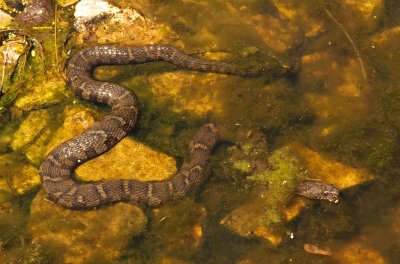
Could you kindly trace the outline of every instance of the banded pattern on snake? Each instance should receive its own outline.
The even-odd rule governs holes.
[[[165,61],[186,69],[198,71],[237,75],[254,75],[254,72],[247,72],[241,71],[233,65],[225,62],[200,60],[186,55],[171,46],[149,45],[133,47],[110,45],[87,47],[75,55],[68,64],[67,73],[68,80],[75,94],[89,101],[104,103],[111,107],[111,112],[100,121],[95,122],[91,127],[81,134],[62,144],[49,153],[40,166],[40,174],[42,185],[50,198],[64,207],[75,209],[88,209],[111,203],[123,201],[153,206],[158,206],[165,202],[183,196],[198,186],[202,179],[202,173],[207,163],[207,159],[219,138],[217,128],[212,124],[208,124],[200,128],[195,134],[189,144],[190,161],[185,162],[177,174],[164,181],[143,182],[134,180],[121,179],[87,183],[77,183],[73,178],[74,169],[80,164],[106,152],[122,139],[136,125],[139,107],[136,95],[119,85],[113,83],[97,81],[92,78],[92,71],[97,65],[120,64],[137,64],[155,61]]]

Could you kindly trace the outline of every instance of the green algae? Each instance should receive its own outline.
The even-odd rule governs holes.
[[[246,178],[252,181],[267,185],[268,189],[264,199],[265,204],[265,208],[269,208],[265,212],[265,220],[260,220],[267,224],[272,223],[278,223],[282,221],[282,209],[289,201],[293,196],[294,190],[299,183],[306,178],[300,161],[297,157],[290,153],[289,148],[280,148],[282,149],[275,150],[268,159],[268,164],[270,165],[270,169],[262,171],[248,177]]]
[[[234,163],[233,164],[233,168],[234,168],[244,173],[248,173],[252,171],[252,166],[250,162],[243,160],[239,161],[238,161]]]

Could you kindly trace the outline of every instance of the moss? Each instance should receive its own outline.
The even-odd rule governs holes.
[[[248,173],[252,171],[252,166],[250,162],[243,160],[238,161],[233,163],[233,167],[238,170],[245,173]]]
[[[272,155],[268,158],[268,162],[271,168],[271,169],[263,171],[248,177],[248,179],[258,182],[267,183],[272,192],[276,189],[293,189],[297,184],[300,181],[304,178],[304,174],[302,170],[302,166],[300,161],[295,155],[291,154],[289,148],[281,148],[275,151],[274,151]]]
[[[263,222],[268,223],[278,223],[282,221],[281,212],[282,209],[293,196],[294,190],[300,181],[305,178],[305,174],[303,172],[301,164],[298,158],[292,154],[288,148],[281,148],[277,150],[269,157],[268,162],[270,166],[270,169],[262,171],[247,178],[258,183],[267,185],[268,189],[264,195],[261,196],[265,197],[259,202],[265,203],[265,207],[266,209]]]

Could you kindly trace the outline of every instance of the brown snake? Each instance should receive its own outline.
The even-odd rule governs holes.
[[[121,179],[108,180],[90,183],[77,183],[73,178],[74,171],[77,166],[107,151],[122,139],[134,126],[137,120],[139,107],[136,95],[119,85],[112,83],[97,81],[92,78],[92,71],[97,65],[118,64],[137,64],[155,61],[165,61],[190,70],[247,76],[256,74],[256,72],[238,70],[234,65],[222,62],[201,60],[188,56],[169,46],[151,45],[131,47],[112,45],[104,45],[86,48],[75,55],[70,61],[67,68],[67,76],[70,84],[75,94],[89,101],[104,103],[111,107],[111,112],[100,121],[96,122],[83,133],[60,145],[51,152],[46,157],[40,167],[40,174],[42,185],[50,198],[64,207],[75,209],[86,209],[121,201],[137,203],[152,206],[157,206],[172,199],[181,197],[196,187],[202,181],[202,173],[210,153],[218,140],[218,132],[214,124],[208,124],[200,128],[193,137],[189,145],[190,161],[184,163],[178,173],[167,180],[145,182],[133,180]]]
[[[111,107],[111,112],[95,123],[81,134],[62,144],[49,153],[40,166],[40,174],[42,185],[50,198],[64,207],[75,209],[88,209],[107,204],[124,201],[151,206],[158,206],[165,202],[183,196],[195,188],[202,180],[202,173],[207,163],[208,157],[219,138],[218,132],[214,124],[208,124],[200,128],[195,134],[189,144],[190,160],[184,163],[178,173],[166,180],[145,182],[125,179],[117,179],[86,183],[77,183],[73,178],[74,171],[77,166],[106,152],[121,140],[136,124],[139,108],[137,99],[134,94],[123,87],[113,83],[97,81],[92,78],[92,71],[97,65],[118,64],[137,64],[155,61],[165,61],[186,69],[198,71],[245,76],[256,76],[266,70],[262,67],[257,70],[241,69],[231,64],[225,62],[200,60],[186,55],[171,46],[153,45],[131,47],[112,45],[104,45],[86,48],[75,55],[68,64],[67,73],[68,80],[75,94],[89,101],[104,103]],[[297,193],[311,198],[333,201],[337,199],[339,191],[332,185],[314,181],[306,181],[298,186]],[[267,70],[273,74],[275,69],[271,68]],[[278,71],[279,75],[285,74],[285,71]]]

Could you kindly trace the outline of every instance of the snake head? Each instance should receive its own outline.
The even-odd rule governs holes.
[[[326,200],[332,202],[338,201],[338,197],[340,192],[334,185],[327,183],[319,181],[313,180],[307,180],[309,181],[304,181],[297,186],[297,191],[296,189],[297,194],[313,199],[322,200]]]

